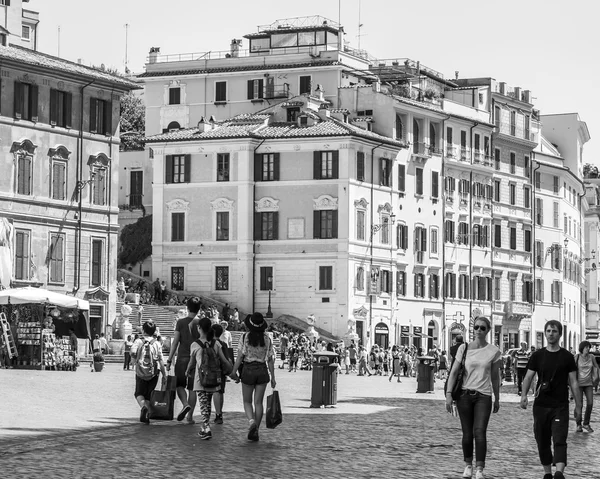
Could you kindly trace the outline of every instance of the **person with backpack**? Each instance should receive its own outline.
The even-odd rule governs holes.
[[[186,372],[190,358],[190,349],[191,345],[194,341],[197,328],[192,323],[195,319],[202,306],[201,300],[197,297],[188,299],[187,306],[188,315],[177,320],[173,337],[167,362],[167,370],[170,370],[173,358],[177,352],[177,358],[175,363],[176,389],[177,394],[183,406],[177,417],[177,421],[182,421],[187,415],[187,424],[194,424],[193,415],[196,404],[196,395],[193,389],[193,381],[186,376]]]
[[[215,332],[212,328],[213,324],[209,318],[203,317],[197,323],[199,339],[190,346],[190,358],[185,375],[193,379],[193,390],[197,393],[201,414],[201,429],[198,433],[200,439],[207,440],[212,438],[212,432],[210,426],[211,406],[213,395],[219,392],[224,381],[224,372],[231,372],[231,365],[225,356],[220,342],[215,339]]]
[[[166,370],[161,346],[154,336],[156,329],[154,321],[150,320],[143,323],[142,328],[144,334],[142,338],[138,338],[131,347],[131,357],[135,359],[135,365],[136,379],[134,395],[141,409],[140,414],[140,422],[149,423],[149,409],[151,394],[155,389],[158,382],[159,372],[162,373],[163,384],[166,384]]]
[[[240,380],[237,373],[243,362],[243,369],[241,378],[244,409],[249,423],[248,439],[252,441],[259,441],[259,429],[263,414],[263,401],[265,392],[270,379],[272,388],[276,388],[276,383],[274,371],[274,350],[272,341],[266,332],[267,324],[261,313],[257,312],[247,316],[244,323],[249,332],[244,334],[239,344],[237,358],[230,377],[236,381]]]
[[[213,400],[215,411],[215,415],[214,424],[223,424],[223,407],[225,388],[227,377],[224,371],[222,371],[222,378],[219,391],[213,394]],[[231,359],[231,356],[226,352],[229,351],[229,347],[227,343],[221,339],[224,332],[224,327],[220,324],[213,324],[212,328],[216,339],[220,344],[225,356]]]

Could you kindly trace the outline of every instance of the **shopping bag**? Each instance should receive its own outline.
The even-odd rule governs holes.
[[[176,388],[176,376],[167,376],[164,390],[154,390],[151,394],[149,412],[149,418],[156,420],[166,420],[168,421],[173,420],[174,414],[174,406],[176,394],[175,390]]]
[[[267,428],[272,429],[276,428],[280,424],[282,423],[282,413],[280,401],[279,394],[277,390],[273,390],[273,393],[267,397],[266,425]]]

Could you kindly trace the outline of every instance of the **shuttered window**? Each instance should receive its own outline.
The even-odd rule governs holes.
[[[339,178],[339,151],[315,151],[313,159],[313,179],[335,179]]]
[[[185,241],[185,213],[181,212],[171,213],[171,241],[176,242]]]
[[[93,240],[92,243],[91,268],[90,281],[92,286],[101,286],[101,281],[102,275],[101,275],[103,251],[103,242],[100,240]]]
[[[172,105],[177,105],[181,103],[181,88],[179,87],[172,87],[174,88],[169,88],[169,104]]]
[[[357,291],[364,291],[365,287],[365,279],[364,268],[362,267],[358,267],[357,270],[355,281],[355,287]]]
[[[62,162],[54,161],[52,164],[52,176],[51,183],[52,187],[51,196],[52,199],[61,200],[65,200],[66,194],[66,163]]]
[[[229,234],[229,212],[216,212],[216,237],[217,241],[227,241],[230,239]]]
[[[38,86],[33,84],[23,83],[19,81],[15,81],[14,86],[14,118],[19,119],[28,120],[36,122],[38,121]]]
[[[279,212],[255,212],[254,229],[254,240],[278,240],[278,218]]]
[[[333,290],[333,266],[319,266],[319,290],[323,291],[324,290]]]
[[[406,296],[406,272],[404,271],[397,271],[396,276],[396,292],[397,296]]]
[[[416,190],[415,188],[416,195],[423,195],[424,188],[423,185],[423,169],[421,168],[415,168],[415,172]]]
[[[106,205],[106,197],[107,175],[107,169],[98,168],[94,170],[94,175],[92,181],[92,204],[102,206]]]
[[[49,265],[49,281],[55,283],[64,283],[64,235],[54,234],[50,238]]]
[[[15,235],[15,280],[30,280],[30,231],[16,230]]]
[[[60,91],[62,90],[50,89],[50,125],[55,126],[71,128],[72,124],[72,94],[68,92]]]
[[[357,178],[358,181],[364,181],[365,179],[365,157],[364,152],[358,150],[356,158]]]
[[[267,154],[255,154],[255,160],[254,171],[255,181],[278,181],[280,178],[280,153],[269,153]]]
[[[218,81],[216,82],[215,83],[215,102],[226,102],[227,100],[227,82],[225,81]]]
[[[28,156],[19,156],[17,162],[17,193],[24,195],[31,195],[32,177],[32,158]]]
[[[191,155],[167,155],[165,164],[166,170],[165,183],[169,184],[176,183],[190,183],[191,167]]]
[[[338,210],[319,210],[314,212],[313,222],[314,238],[329,239],[338,238]]]
[[[431,194],[432,198],[438,198],[439,196],[439,173],[435,171],[432,171],[432,173]]]
[[[266,291],[273,290],[273,267],[260,267],[260,291]]]
[[[390,159],[380,158],[380,185],[382,186],[391,187],[391,177],[392,163]]]
[[[248,80],[247,85],[247,99],[254,100],[263,99],[264,95],[264,79],[255,79],[253,80]]]
[[[112,135],[112,103],[108,101],[95,98],[90,98],[90,114],[89,131],[93,133],[103,134],[108,136]]]
[[[230,157],[229,153],[224,153],[222,154],[217,154],[217,182],[226,182],[230,181]]]
[[[398,165],[398,188],[399,192],[403,193],[405,192],[406,178],[406,169],[405,165]]]
[[[311,91],[311,76],[300,76],[299,79],[299,94],[310,93]]]

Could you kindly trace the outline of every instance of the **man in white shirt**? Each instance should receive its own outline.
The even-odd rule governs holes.
[[[108,343],[105,337],[104,333],[101,333],[99,339],[101,352],[104,354],[107,354],[108,352]]]
[[[228,325],[228,321],[221,321],[220,324],[223,328],[223,332],[219,339],[226,344],[228,348],[232,348],[232,337],[231,333],[227,330]]]

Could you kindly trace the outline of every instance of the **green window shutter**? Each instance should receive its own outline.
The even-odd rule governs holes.
[[[166,175],[165,176],[165,183],[170,184],[168,183],[173,183],[173,156],[168,154],[165,158]]]
[[[332,172],[334,180],[339,178],[339,151],[333,151],[332,166]]]
[[[30,111],[31,115],[30,117],[31,121],[37,122],[39,120],[38,115],[38,86],[31,83],[30,88]]]
[[[72,126],[72,94],[70,93],[65,93],[64,98],[65,96],[64,116],[65,114],[65,127],[67,128],[71,128]]]
[[[317,239],[322,237],[321,236],[321,226],[320,228],[321,211],[317,210],[313,212],[313,238]]]
[[[279,212],[273,212],[273,240],[278,240],[279,223],[278,218]]]
[[[264,93],[264,80],[262,79],[261,78],[258,82],[258,98],[262,99],[264,96],[263,91]]]
[[[263,155],[261,154],[255,154],[254,157],[254,181],[257,182],[262,180],[262,163]]]
[[[316,150],[313,154],[313,178],[316,179],[321,179],[321,152]]]
[[[254,98],[254,80],[248,80],[247,85],[247,99],[251,99],[250,100]]]
[[[254,216],[254,240],[261,240],[262,226],[262,217],[261,213],[255,211]]]
[[[104,131],[103,133],[108,136],[112,136],[112,102],[110,101],[106,101],[104,107]]]
[[[58,91],[54,89],[50,89],[50,124],[55,126],[58,122]]]
[[[273,169],[274,167],[274,181],[279,181],[280,179],[280,153],[275,153],[274,156]]]
[[[185,155],[184,164],[184,182],[189,183],[191,180],[191,155],[187,154],[189,155]]]
[[[90,118],[89,131],[93,133],[97,132],[97,102],[98,100],[94,98],[90,98]]]
[[[21,119],[23,113],[22,109],[23,105],[23,87],[21,82],[15,80],[14,85],[14,118]]]

